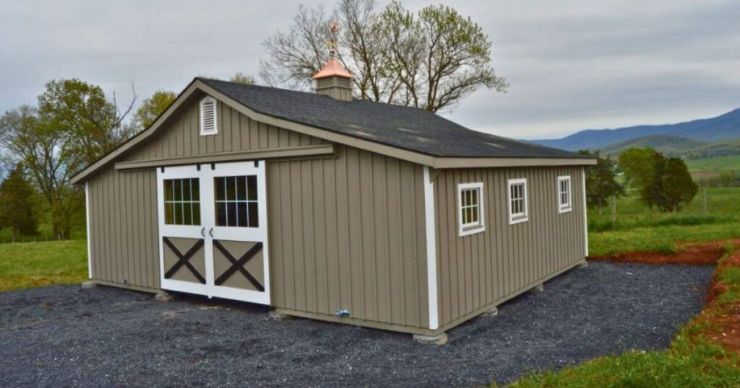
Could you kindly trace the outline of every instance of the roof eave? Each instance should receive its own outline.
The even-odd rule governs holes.
[[[590,158],[578,158],[580,157],[570,158],[561,157],[553,158],[528,158],[522,157],[502,158],[498,157],[486,158],[439,157],[434,159],[432,167],[438,169],[471,168],[492,168],[515,167],[533,167],[556,166],[587,166],[596,164],[596,159]]]

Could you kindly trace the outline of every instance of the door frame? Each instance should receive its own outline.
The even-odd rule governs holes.
[[[180,166],[157,167],[158,244],[159,248],[160,288],[168,290],[248,302],[269,305],[271,300],[271,294],[269,266],[269,251],[266,183],[266,164],[264,160],[257,161],[216,163],[208,163]],[[218,240],[249,241],[262,242],[264,292],[224,286],[215,286],[213,239]],[[215,227],[215,195],[213,187],[213,178],[232,175],[257,175],[258,221],[258,228]],[[163,237],[177,237],[203,240],[206,284],[202,284],[165,278]],[[185,179],[186,178],[199,178],[201,219],[201,224],[197,226],[173,225],[165,225],[164,194],[164,179]],[[245,237],[240,238],[240,234],[245,233],[244,229],[250,229]]]

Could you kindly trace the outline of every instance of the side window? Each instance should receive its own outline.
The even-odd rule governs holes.
[[[185,179],[172,179],[164,180],[164,198],[165,224],[172,225],[200,225],[201,222],[200,197],[199,178],[187,178]]]
[[[527,186],[527,182],[525,178],[521,178],[519,179],[512,179],[508,180],[509,217],[510,224],[524,222],[528,220],[528,209]]]
[[[558,187],[558,208],[560,213],[568,212],[572,210],[571,180],[571,176],[559,176],[557,181]]]
[[[483,192],[483,182],[476,183],[470,183],[458,184],[458,213],[459,235],[464,236],[485,231],[484,215]]]
[[[200,134],[203,136],[210,135],[214,135],[218,133],[217,100],[209,96],[200,101]]]

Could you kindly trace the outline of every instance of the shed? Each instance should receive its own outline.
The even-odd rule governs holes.
[[[352,99],[349,74],[332,59],[316,77],[316,94],[202,78],[195,78],[149,128],[75,175],[74,183],[84,184],[87,214],[89,278],[98,284],[153,292],[167,290],[268,305],[283,314],[410,333],[422,338],[443,341],[445,331],[584,262],[588,252],[586,223],[584,166],[596,163],[592,158],[471,130],[421,109]]]

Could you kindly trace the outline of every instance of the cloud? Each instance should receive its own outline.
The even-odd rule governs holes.
[[[594,1],[569,0],[556,2],[536,1],[502,2],[456,1],[449,4],[481,25],[493,41],[494,67],[512,84],[507,94],[480,90],[443,115],[472,128],[508,136],[525,138],[556,137],[581,128],[610,127],[632,124],[672,122],[718,114],[740,106],[740,5],[735,1]],[[299,2],[241,1],[221,1],[214,5],[192,0],[156,2],[103,2],[70,0],[63,2],[15,2],[5,5],[0,21],[0,112],[32,102],[49,79],[76,77],[102,86],[106,92],[116,91],[121,101],[129,98],[130,83],[134,81],[141,100],[157,89],[180,91],[194,76],[205,75],[225,78],[237,72],[256,74],[259,61],[265,54],[260,43],[277,29],[287,30]],[[432,1],[405,1],[405,6],[416,10]],[[300,2],[309,6],[325,2],[313,0]]]

